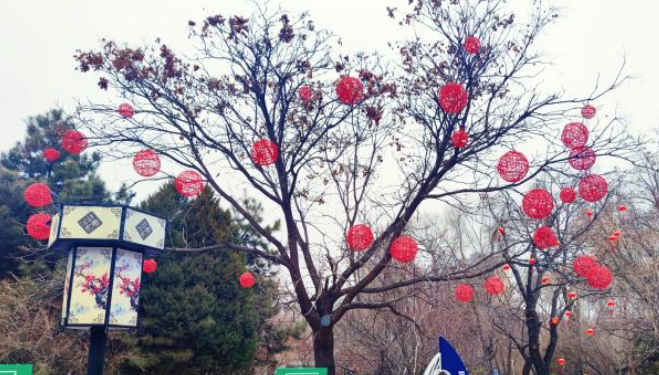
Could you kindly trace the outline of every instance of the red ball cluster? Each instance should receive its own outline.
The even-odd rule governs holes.
[[[522,208],[526,215],[535,219],[541,219],[550,215],[554,207],[554,200],[550,193],[543,189],[534,189],[525,194],[522,201]]]
[[[497,276],[491,276],[486,279],[485,283],[485,287],[486,291],[489,295],[497,295],[503,293],[505,290],[505,286],[502,280]]]
[[[133,117],[134,113],[134,108],[128,103],[123,103],[118,107],[118,111],[122,117],[126,118],[130,118]]]
[[[298,95],[300,99],[304,102],[308,102],[312,100],[313,96],[313,91],[311,87],[307,85],[303,85],[305,86],[301,86],[298,90]]]
[[[143,272],[147,274],[151,274],[155,272],[157,268],[157,264],[155,259],[145,259],[143,263]]]
[[[416,241],[412,237],[408,236],[399,236],[391,242],[390,246],[389,251],[392,257],[397,261],[401,263],[408,263],[414,260],[418,251],[418,246]]]
[[[193,197],[199,195],[202,191],[204,186],[202,177],[195,171],[189,170],[190,171],[185,171],[179,174],[174,181],[176,189],[181,196],[186,197]]]
[[[464,283],[457,285],[457,286],[455,290],[455,296],[458,301],[463,302],[469,302],[473,299],[474,295],[474,291],[471,285]]]
[[[146,177],[150,177],[156,175],[160,170],[161,166],[161,162],[158,154],[151,150],[142,150],[135,155],[133,159],[133,166],[136,172],[140,175]]]
[[[608,191],[608,183],[602,176],[591,174],[582,179],[579,183],[578,188],[579,194],[585,201],[590,202],[595,202],[600,200],[605,197]]]
[[[33,183],[27,187],[24,193],[24,197],[27,204],[33,207],[41,207],[46,206],[52,203],[52,198],[51,191],[48,185],[41,183]]]
[[[341,78],[336,87],[336,92],[337,96],[342,103],[349,105],[354,105],[363,99],[364,95],[364,89],[361,81],[357,78],[348,76],[345,76]]]
[[[566,204],[570,204],[575,202],[576,200],[576,193],[574,189],[570,187],[566,187],[561,190],[561,191],[559,196],[562,202]]]
[[[35,240],[45,240],[49,239],[50,232],[51,216],[47,214],[43,213],[36,213],[38,214],[31,215],[28,220],[26,226],[28,234]]]
[[[279,152],[277,145],[273,142],[267,139],[259,139],[252,145],[251,152],[251,157],[255,164],[262,166],[267,166],[275,163],[278,156]]]
[[[82,133],[74,130],[67,130],[63,135],[61,141],[62,149],[71,154],[77,155],[83,152],[87,148],[88,144],[87,140]]]
[[[587,278],[588,284],[593,288],[599,290],[604,290],[608,288],[611,284],[613,280],[613,275],[609,268],[603,265],[593,267]]]
[[[582,116],[586,119],[590,119],[594,117],[596,113],[596,108],[593,106],[589,104],[588,104],[584,106],[581,111]]]
[[[55,162],[56,161],[61,157],[60,152],[53,148],[48,148],[43,151],[43,156],[45,160],[51,163]]]
[[[541,250],[545,250],[554,247],[559,246],[559,240],[554,231],[550,227],[542,226],[535,231],[533,239],[533,242],[536,247]]]
[[[577,148],[572,150],[569,155],[569,163],[574,169],[579,170],[587,170],[591,168],[595,163],[596,157],[595,151],[587,147]]]
[[[500,158],[497,166],[497,170],[501,178],[505,181],[514,183],[522,180],[528,172],[529,168],[529,163],[524,154],[516,151],[509,151]]]
[[[458,114],[465,108],[468,101],[468,94],[464,87],[457,83],[451,82],[442,87],[439,92],[439,104],[443,111],[450,114]]]
[[[465,40],[463,45],[465,50],[468,54],[476,54],[479,52],[480,48],[480,39],[474,36],[468,36]]]
[[[469,139],[468,134],[464,129],[459,129],[454,132],[451,137],[451,143],[457,148],[461,148],[466,146],[468,142]]]
[[[584,148],[588,140],[589,133],[587,127],[581,123],[577,122],[573,122],[566,125],[563,130],[561,137],[562,141],[567,148],[574,149]]]
[[[362,224],[358,224],[349,228],[346,237],[348,245],[352,250],[357,251],[362,251],[369,248],[372,244],[374,239],[373,233],[369,226]]]
[[[580,255],[575,258],[573,265],[573,270],[578,276],[587,278],[591,273],[594,268],[599,266],[598,262],[593,256],[587,255]]]
[[[245,272],[239,276],[239,283],[242,288],[247,289],[253,287],[256,283],[255,277],[249,272]]]

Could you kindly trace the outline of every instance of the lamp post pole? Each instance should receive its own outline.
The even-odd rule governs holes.
[[[91,335],[90,338],[90,344],[87,365],[87,375],[103,375],[104,355],[106,336],[105,329],[102,327],[95,327],[90,330]]]

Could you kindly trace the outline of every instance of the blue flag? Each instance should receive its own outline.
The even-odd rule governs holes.
[[[439,339],[439,350],[441,357],[441,366],[442,370],[447,371],[451,375],[469,375],[469,374],[464,363],[458,354],[448,341],[441,336]]]

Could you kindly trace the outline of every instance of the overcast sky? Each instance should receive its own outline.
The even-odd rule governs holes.
[[[210,14],[248,14],[249,2],[242,0],[189,0],[185,1],[137,0],[92,1],[86,0],[47,1],[38,0],[0,1],[0,76],[2,120],[1,124],[0,151],[7,149],[24,136],[24,119],[57,106],[71,110],[76,99],[93,98],[102,101],[107,94],[97,89],[95,77],[76,72],[72,57],[76,49],[91,49],[99,46],[101,38],[106,37],[138,45],[151,42],[158,37],[176,49],[183,49],[186,44],[188,19],[199,20]],[[648,131],[656,127],[659,110],[655,95],[659,82],[659,53],[655,47],[659,29],[656,17],[659,12],[659,2],[644,0],[557,0],[552,3],[562,8],[560,21],[549,29],[538,44],[554,64],[546,74],[547,87],[563,88],[572,96],[589,94],[599,74],[604,79],[613,78],[625,56],[627,61],[626,73],[635,77],[613,96],[595,104],[603,117],[616,111],[625,117],[634,131]],[[347,51],[387,50],[386,43],[400,37],[400,27],[386,16],[385,6],[405,6],[407,0],[272,0],[271,4],[278,4],[293,12],[309,10],[318,26],[332,30],[342,38]],[[118,181],[126,181],[132,178],[116,172],[120,169],[105,166],[103,175],[115,188]]]

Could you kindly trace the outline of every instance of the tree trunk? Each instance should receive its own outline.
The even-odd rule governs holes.
[[[328,368],[328,375],[335,375],[336,373],[334,359],[334,344],[333,327],[329,327],[327,328],[322,328],[318,331],[313,332],[314,340],[314,352],[315,366],[318,368]]]

